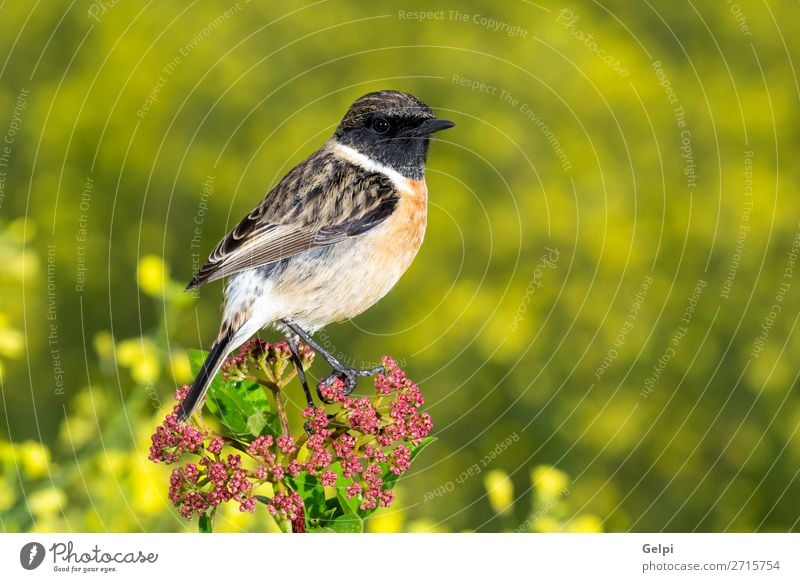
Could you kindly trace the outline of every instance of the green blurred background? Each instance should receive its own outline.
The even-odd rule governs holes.
[[[797,394],[800,302],[798,168],[800,18],[796,2],[504,2],[245,2],[98,2],[3,3],[0,7],[0,316],[0,527],[6,531],[167,531],[192,529],[168,506],[167,470],[146,461],[149,434],[171,406],[175,385],[190,381],[185,350],[208,346],[217,331],[221,283],[184,295],[182,287],[217,242],[287,170],[325,142],[350,102],[371,89],[395,88],[416,94],[458,125],[434,142],[429,160],[430,218],[427,239],[415,263],[388,298],[356,320],[328,328],[319,338],[336,350],[370,361],[392,353],[422,386],[438,437],[398,487],[399,502],[370,521],[371,531],[795,531],[800,529],[800,398]],[[217,528],[232,531],[272,529],[266,516],[241,515],[235,509],[222,515]]]

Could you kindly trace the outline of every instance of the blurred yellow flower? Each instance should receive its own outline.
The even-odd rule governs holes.
[[[412,521],[408,525],[407,531],[410,533],[429,533],[446,532],[446,529],[427,518],[423,518]]]
[[[498,469],[490,471],[484,476],[484,483],[490,504],[497,513],[504,513],[510,510],[513,503],[513,484],[506,472]]]
[[[89,531],[102,531],[105,529],[105,525],[102,519],[94,506],[90,506],[86,511],[84,515],[84,521]]]
[[[0,239],[0,274],[17,281],[28,280],[37,275],[39,271],[39,259],[36,253],[25,249],[25,244],[32,240],[36,231],[35,223],[21,218],[13,221],[0,231],[1,235],[9,235]]]
[[[29,251],[24,250],[14,254],[5,261],[2,265],[2,270],[10,275],[15,279],[19,281],[29,280],[38,274],[39,270],[39,260],[36,254]]]
[[[128,471],[128,456],[125,451],[109,449],[99,453],[96,458],[101,468],[101,471],[107,474],[109,473],[114,476],[121,476]]]
[[[155,255],[146,255],[140,261],[138,267],[138,283],[141,289],[146,293],[150,295],[159,297],[164,294],[164,290],[169,278],[168,270],[165,264],[161,258]]]
[[[32,514],[38,518],[50,516],[62,511],[62,509],[65,505],[67,500],[66,494],[59,488],[47,488],[36,491],[28,496],[28,505]]]
[[[535,519],[533,523],[532,529],[534,532],[545,533],[552,533],[557,531],[561,528],[561,523],[559,520],[549,516],[543,516]]]
[[[381,508],[374,513],[366,522],[367,532],[388,533],[396,533],[403,531],[404,515],[404,511],[393,508]]]
[[[13,358],[19,357],[23,352],[25,344],[25,338],[22,332],[6,326],[5,317],[0,320],[0,355]]]
[[[144,350],[141,337],[136,339],[122,340],[117,347],[117,359],[120,365],[128,367],[133,364],[137,358]]]
[[[13,445],[18,462],[20,462],[24,474],[31,478],[39,478],[48,474],[51,457],[49,449],[40,443],[30,440],[18,445]]]
[[[164,473],[168,473],[164,467],[155,465],[145,459],[141,459],[137,462],[132,460],[129,476],[133,488],[132,505],[136,512],[148,515],[153,515],[170,511],[170,506],[163,485],[164,480],[170,478]]]
[[[183,384],[192,380],[191,368],[187,353],[182,350],[177,350],[173,352],[170,364],[172,373],[177,384]]]
[[[569,483],[569,479],[565,472],[548,465],[539,465],[532,470],[531,475],[531,480],[537,493],[546,498],[556,497],[568,488]]]
[[[112,334],[105,330],[97,332],[94,336],[93,341],[94,348],[99,357],[103,359],[107,359],[112,357],[114,348],[114,342]]]
[[[94,419],[105,413],[108,405],[108,396],[105,390],[101,386],[95,385],[92,387],[85,387],[72,399],[69,412],[82,415],[88,416]]]
[[[564,531],[570,533],[599,533],[603,531],[601,520],[597,516],[588,514],[586,515],[581,515],[569,521],[564,528]]]
[[[239,509],[238,504],[230,503],[225,503],[220,505],[215,515],[214,526],[215,531],[222,532],[242,533],[243,532],[256,531],[270,533],[280,533],[280,529],[275,520],[270,517],[267,511],[262,510],[263,506],[258,506],[255,514],[245,511],[244,512]],[[193,521],[192,526],[197,527]]]
[[[59,516],[50,515],[40,519],[36,519],[29,531],[37,533],[62,533],[66,531],[70,531],[70,526],[66,523],[64,519]]]
[[[73,450],[78,450],[91,441],[97,438],[100,425],[108,407],[108,396],[101,386],[96,385],[92,387],[84,387],[72,398],[68,406],[68,415],[61,424],[59,431],[59,440]]]
[[[32,221],[26,220],[26,218],[18,218],[10,223],[8,226],[8,232],[18,243],[25,243],[30,241],[35,237],[36,231],[36,224]]]
[[[135,363],[131,368],[131,374],[133,378],[137,383],[142,384],[152,383],[156,381],[160,374],[160,364],[155,354],[149,354]]]
[[[77,450],[81,448],[85,445],[97,435],[97,424],[88,418],[83,416],[69,416],[63,422],[60,428],[59,437],[61,441],[73,450]]]
[[[144,338],[136,338],[121,341],[117,347],[117,358],[120,365],[130,368],[132,377],[137,383],[142,384],[153,383],[159,378],[160,372],[160,365],[157,348],[151,340]]]

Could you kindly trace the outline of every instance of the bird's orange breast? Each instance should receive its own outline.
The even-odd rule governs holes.
[[[416,255],[423,241],[427,222],[427,203],[428,195],[425,180],[406,180],[407,188],[399,189],[400,199],[395,211],[375,233],[380,240],[384,261],[395,261],[403,272],[408,268]]]
[[[276,296],[279,301],[296,306],[291,318],[310,329],[317,329],[329,323],[355,317],[373,305],[390,291],[413,261],[423,241],[427,219],[427,188],[424,181],[405,180],[405,183],[396,184],[399,198],[396,209],[386,220],[363,235],[333,246],[322,265],[316,268],[313,277],[309,277],[305,266],[296,272],[289,269],[283,275],[281,288]]]

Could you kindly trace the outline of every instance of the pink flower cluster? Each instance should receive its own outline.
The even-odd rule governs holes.
[[[376,397],[352,397],[344,395],[344,382],[334,377],[320,386],[320,394],[331,404],[326,408],[307,407],[303,413],[306,431],[296,438],[287,434],[258,436],[247,444],[230,440],[191,423],[177,423],[179,403],[152,435],[149,458],[155,462],[175,463],[186,453],[196,454],[200,459],[173,469],[170,480],[169,497],[182,516],[190,520],[227,501],[237,501],[241,511],[255,511],[256,489],[264,483],[271,483],[276,494],[266,502],[268,511],[278,519],[297,522],[295,531],[303,531],[304,510],[302,497],[292,487],[305,475],[315,476],[324,487],[343,487],[347,498],[357,498],[361,510],[368,510],[390,505],[394,498],[391,489],[394,478],[410,468],[411,448],[428,435],[432,427],[430,415],[418,412],[424,401],[417,385],[411,381],[392,358],[384,357],[385,372],[375,378]],[[266,382],[280,382],[290,359],[286,343],[271,344],[255,338],[225,364],[222,371],[230,377],[249,375],[274,376]],[[178,402],[185,398],[188,386],[175,392]],[[239,449],[236,454],[222,454],[226,445]],[[304,360],[310,361],[311,353],[305,346],[301,353]],[[253,460],[244,467],[240,451]]]
[[[223,378],[240,378],[249,373],[260,373],[266,368],[272,377],[267,379],[273,382],[280,378],[287,366],[291,365],[291,353],[288,343],[285,341],[270,343],[258,337],[253,337],[243,344],[237,353],[228,357],[221,368]],[[314,353],[308,346],[301,343],[298,347],[298,352],[305,368],[313,361]]]
[[[151,437],[152,444],[150,448],[149,459],[155,462],[173,463],[179,460],[181,455],[186,452],[201,453],[205,434],[190,424],[177,422],[179,407],[176,403],[172,413],[169,414]],[[189,386],[184,386],[176,391],[175,396],[179,403],[185,397],[189,390]]]
[[[172,471],[170,479],[169,497],[181,515],[188,519],[201,514],[222,503],[233,500],[238,501],[242,511],[254,511],[255,501],[252,495],[252,486],[247,472],[243,469],[240,455],[229,455],[224,459],[220,457],[224,442],[221,437],[204,432],[189,423],[179,423],[177,419],[179,404],[178,403],[151,437],[149,460],[170,464],[178,461],[183,453],[194,453],[201,456],[197,464],[189,463]],[[175,393],[179,403],[188,392],[189,386],[184,386]]]
[[[288,458],[297,451],[293,436],[280,436],[276,439],[269,434],[255,438],[247,449],[249,455],[260,463],[254,472],[254,476],[261,482],[279,482],[287,476],[298,477],[304,465],[298,462],[296,458]],[[283,464],[281,460],[289,461]]]
[[[390,505],[393,499],[392,491],[385,486],[382,465],[388,465],[388,470],[395,475],[400,475],[409,468],[411,451],[405,443],[415,445],[428,435],[432,427],[432,421],[428,413],[419,413],[418,408],[425,403],[417,385],[411,381],[392,358],[384,357],[385,373],[377,376],[375,382],[377,397],[350,398],[344,394],[344,383],[338,378],[320,385],[320,392],[326,400],[339,405],[339,411],[329,416],[326,410],[319,408],[305,408],[304,415],[310,435],[306,444],[311,454],[304,468],[310,475],[319,475],[323,484],[335,484],[337,472],[344,478],[354,481],[345,487],[348,498],[360,497],[360,506],[363,510]],[[390,399],[388,405],[383,402]]]
[[[268,507],[270,514],[275,517],[280,517],[287,518],[294,520],[303,515],[304,508],[302,499],[298,493],[294,492],[279,493],[274,496]]]
[[[418,413],[417,409],[424,404],[424,399],[418,386],[408,378],[406,374],[397,364],[395,360],[386,356],[383,361],[386,373],[376,377],[375,386],[378,393],[385,396],[394,393],[395,397],[390,406],[389,416],[391,420],[383,433],[378,436],[378,440],[383,446],[388,445],[391,441],[404,440],[416,445],[429,434],[432,428],[432,420],[428,413]]]
[[[242,468],[240,455],[228,455],[225,460],[214,460],[205,456],[201,458],[198,464],[191,463],[173,470],[170,479],[169,498],[183,517],[190,519],[195,515],[200,515],[212,508],[225,502],[234,500],[239,502],[241,511],[255,511],[255,499],[252,495],[252,487],[247,474]],[[209,483],[201,485],[202,477],[206,477]]]

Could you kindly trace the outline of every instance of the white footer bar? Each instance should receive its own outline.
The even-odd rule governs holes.
[[[86,579],[142,582],[177,575],[179,580],[203,580],[241,574],[252,580],[344,580],[421,582],[458,576],[468,580],[608,580],[761,580],[765,581],[800,580],[800,534],[371,534],[349,535],[317,534],[0,534],[0,568],[4,580]]]

